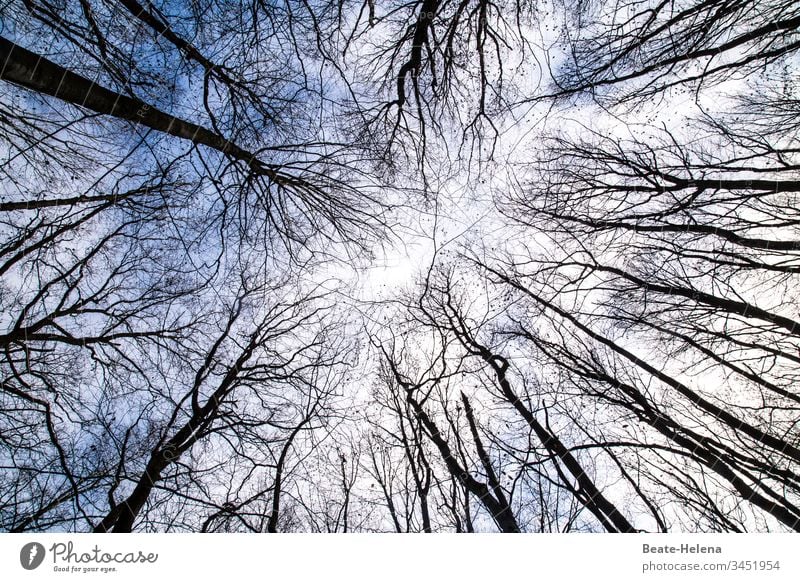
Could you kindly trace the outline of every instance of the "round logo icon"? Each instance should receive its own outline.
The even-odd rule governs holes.
[[[41,565],[45,557],[45,549],[42,544],[35,542],[30,542],[23,546],[20,552],[20,562],[23,568],[27,570],[33,570]]]

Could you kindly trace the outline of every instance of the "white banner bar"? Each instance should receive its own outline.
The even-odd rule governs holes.
[[[322,534],[265,535],[211,534],[73,534],[0,534],[0,579],[17,581],[98,580],[113,582],[152,580],[237,581],[258,580],[307,580],[340,579],[369,582],[403,580],[481,581],[485,582],[578,580],[595,582],[638,580],[671,581],[716,580],[774,582],[800,580],[800,538],[795,534],[729,534],[607,535],[600,534],[528,535],[474,534],[470,535]]]

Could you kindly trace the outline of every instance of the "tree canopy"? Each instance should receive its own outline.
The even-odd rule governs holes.
[[[0,6],[0,525],[3,531],[330,532],[800,531],[800,163],[799,4],[788,0],[503,1],[495,0],[332,1],[12,0]]]

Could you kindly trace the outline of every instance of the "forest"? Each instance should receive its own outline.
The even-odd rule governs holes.
[[[0,531],[21,532],[800,532],[800,216],[800,3],[790,0],[1,0],[0,5]]]

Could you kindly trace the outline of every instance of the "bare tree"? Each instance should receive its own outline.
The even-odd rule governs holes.
[[[655,97],[673,88],[697,91],[735,76],[758,74],[795,53],[798,48],[798,29],[800,18],[795,3],[783,0],[770,1],[757,5],[739,0],[689,1],[678,2],[618,2],[614,3],[572,2],[562,4],[568,16],[563,38],[564,54],[552,56],[554,88],[549,96],[566,97],[587,92],[608,103],[637,102]]]
[[[36,529],[271,531],[293,526],[292,505],[285,494],[336,403],[337,386],[355,348],[345,338],[329,335],[340,323],[324,293],[309,292],[308,273],[339,253],[364,252],[382,235],[384,201],[374,197],[367,150],[334,137],[336,100],[322,96],[324,81],[305,68],[317,47],[311,12],[292,20],[293,5],[234,7],[214,3],[177,15],[168,4],[82,1],[66,11],[46,0],[6,5],[0,55],[3,192],[0,202],[0,242],[2,286],[2,479],[0,507],[3,528],[16,531]]]
[[[137,0],[14,0],[3,5],[0,64],[0,529],[11,531],[397,532],[714,531],[800,530],[800,444],[797,427],[800,338],[797,285],[800,268],[799,88],[795,74],[800,16],[796,2],[726,0],[533,2],[490,0],[195,2],[185,6]],[[389,236],[397,216],[407,221],[408,246],[432,250],[421,278],[410,290],[388,290],[376,301],[365,268],[375,253],[393,262]]]

